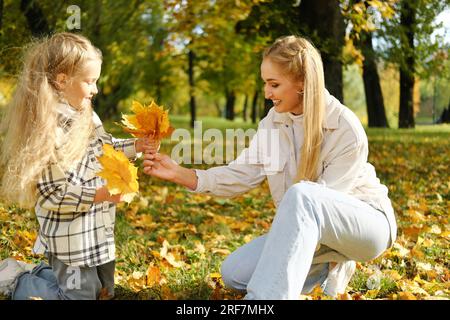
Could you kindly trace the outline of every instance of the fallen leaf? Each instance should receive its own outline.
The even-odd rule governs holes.
[[[342,294],[338,294],[337,299],[338,300],[353,300],[350,294],[348,293],[344,293]]]
[[[151,287],[155,285],[159,285],[162,278],[161,277],[161,273],[159,268],[155,266],[150,265],[147,270],[146,277],[146,282],[147,286]]]
[[[176,268],[179,268],[185,265],[183,261],[177,261],[173,254],[172,253],[168,251],[170,246],[167,240],[164,240],[163,245],[163,246],[160,251],[160,256],[164,259],[172,266]]]
[[[228,249],[218,248],[215,248],[211,249],[211,250],[213,254],[217,253],[223,255],[228,255],[232,252]]]
[[[398,272],[397,270],[387,270],[383,272],[385,273],[384,274],[390,278],[396,281],[401,279],[402,277]]]
[[[417,300],[417,299],[412,293],[408,292],[400,292],[396,295],[398,295],[398,299],[401,300]]]
[[[437,225],[432,225],[430,231],[428,232],[435,234],[441,234],[442,232],[441,228]]]

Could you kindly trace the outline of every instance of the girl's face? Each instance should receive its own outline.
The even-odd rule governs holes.
[[[265,98],[272,100],[274,106],[276,111],[281,113],[284,112],[290,112],[294,114],[299,115],[303,113],[303,95],[299,94],[303,89],[303,84],[300,82],[294,81],[282,72],[279,66],[273,63],[270,59],[267,58],[263,60],[261,67],[261,76],[264,82],[264,86]]]
[[[94,95],[98,93],[97,87],[96,83],[100,75],[101,69],[101,61],[97,59],[88,60],[79,73],[70,79],[66,77],[66,81],[60,80],[59,82],[65,98],[72,107],[78,110],[82,110],[91,105],[91,101]],[[62,78],[65,78],[63,74]]]

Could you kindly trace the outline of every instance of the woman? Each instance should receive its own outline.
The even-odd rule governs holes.
[[[249,147],[234,161],[227,165],[205,170],[195,170],[184,168],[174,163],[168,156],[148,151],[145,156],[144,173],[177,183],[197,192],[213,194],[219,196],[235,196],[254,188],[267,178],[277,211],[269,232],[236,250],[224,261],[221,270],[224,283],[233,288],[247,292],[245,299],[298,299],[300,292],[309,293],[317,284],[321,285],[325,293],[334,297],[339,293],[343,293],[355,269],[355,261],[366,261],[376,258],[392,245],[396,237],[396,223],[387,188],[377,179],[374,167],[367,162],[368,152],[367,136],[358,118],[347,108],[327,92],[324,86],[323,66],[319,52],[304,37],[288,36],[276,40],[274,44],[265,51],[261,67],[261,74],[264,84],[265,97],[272,100],[274,106],[259,124],[258,130]],[[275,144],[280,151],[267,155],[268,146],[261,143],[262,132],[267,130],[278,133],[279,139]],[[270,163],[258,163],[246,161],[254,149],[268,157]]]

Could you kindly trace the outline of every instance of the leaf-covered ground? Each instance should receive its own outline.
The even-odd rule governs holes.
[[[152,178],[140,175],[140,195],[129,205],[121,205],[118,210],[116,228],[117,261],[116,270],[116,299],[239,299],[243,295],[224,288],[220,278],[220,264],[227,255],[243,244],[264,233],[269,229],[275,210],[266,183],[244,195],[233,199],[225,199],[191,193],[181,187]],[[450,204],[449,149],[450,126],[439,127],[414,130],[369,130],[370,152],[370,162],[375,165],[380,179],[388,186],[398,219],[398,238],[393,247],[380,257],[370,262],[357,264],[357,271],[348,287],[348,293],[338,298],[343,299],[450,299],[449,244],[450,240],[449,221]],[[31,249],[36,235],[37,225],[31,212],[0,204],[0,259],[11,256],[27,262],[37,262],[41,257],[31,255]],[[305,299],[327,299],[318,288],[311,295],[299,297]],[[162,150],[168,152],[171,146],[164,143]]]

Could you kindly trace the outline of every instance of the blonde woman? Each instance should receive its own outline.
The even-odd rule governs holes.
[[[122,151],[130,158],[134,158],[137,152],[141,152],[148,141],[141,139],[114,140],[104,129],[100,120],[91,107],[91,100],[97,92],[96,84],[101,72],[102,54],[84,36],[68,33],[60,33],[39,41],[30,48],[25,58],[24,68],[18,82],[16,91],[2,122],[2,130],[5,134],[1,152],[2,178],[1,195],[4,200],[29,208],[34,206],[40,229],[34,249],[34,253],[46,253],[49,265],[42,263],[35,267],[18,262],[10,258],[0,263],[0,293],[11,295],[13,299],[28,299],[34,297],[45,299],[96,299],[100,297],[112,297],[114,293],[115,246],[114,239],[115,204],[120,201],[120,195],[111,196],[105,186],[105,181],[95,175],[100,168],[96,157],[101,156],[103,144],[109,144]]]
[[[265,97],[272,100],[274,106],[259,124],[258,130],[248,149],[244,150],[237,159],[227,165],[205,170],[191,170],[177,165],[168,157],[149,149],[145,154],[144,173],[183,185],[194,191],[228,197],[239,195],[255,187],[267,178],[270,189],[277,211],[268,234],[255,239],[232,253],[223,263],[221,270],[224,283],[234,289],[246,291],[245,299],[297,299],[301,293],[308,293],[317,285],[321,285],[325,293],[334,297],[344,291],[355,269],[355,261],[366,261],[376,258],[392,245],[396,237],[396,223],[387,188],[377,179],[374,167],[367,162],[368,152],[368,142],[364,129],[356,116],[325,90],[322,62],[320,55],[310,42],[300,37],[288,36],[279,39],[265,51],[261,67],[261,75],[264,82]],[[269,147],[269,140],[262,137],[279,138]],[[250,160],[262,153],[261,162]],[[267,150],[278,150],[271,153]]]

